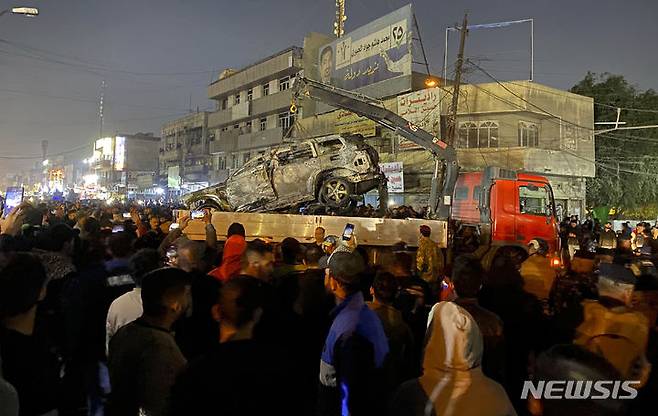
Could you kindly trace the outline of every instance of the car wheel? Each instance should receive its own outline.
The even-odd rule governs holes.
[[[331,178],[324,181],[321,188],[320,193],[321,201],[332,207],[343,207],[349,204],[351,195],[351,184],[344,179],[338,178]]]

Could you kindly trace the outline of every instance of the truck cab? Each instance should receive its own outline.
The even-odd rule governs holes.
[[[519,251],[526,250],[528,243],[532,240],[538,238],[544,239],[549,245],[551,254],[559,251],[558,225],[552,189],[548,180],[541,176],[517,172],[489,166],[482,172],[461,173],[458,178],[454,192],[451,218],[457,230],[464,227],[475,227],[480,234],[480,243],[495,249],[505,248]]]

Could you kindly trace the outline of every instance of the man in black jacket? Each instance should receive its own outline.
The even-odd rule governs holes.
[[[220,344],[209,353],[192,364],[179,378],[173,391],[173,415],[212,414],[233,415],[298,414],[301,401],[295,397],[298,389],[291,385],[289,368],[283,353],[272,346],[254,338],[254,329],[263,313],[265,302],[263,287],[264,283],[253,277],[239,276],[228,281],[221,289],[217,304],[213,308],[216,317],[220,323]]]

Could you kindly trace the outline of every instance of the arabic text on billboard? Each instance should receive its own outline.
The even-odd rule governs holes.
[[[402,95],[397,97],[398,114],[407,120],[430,133],[436,137],[441,137],[440,126],[441,102],[445,94],[440,88],[429,88]],[[416,149],[420,147],[405,139],[400,139],[400,149]]]
[[[357,115],[348,111],[342,110],[335,111],[336,117],[336,126],[339,134],[360,134],[364,137],[373,137],[376,133],[376,127],[374,121],[368,119]]]
[[[380,163],[379,165],[387,180],[387,188],[389,193],[404,193],[404,183],[403,162],[390,162],[388,163]]]
[[[382,81],[404,76],[410,75],[412,70],[412,52],[411,47],[412,37],[410,33],[412,18],[412,9],[410,4],[359,28],[321,48],[319,52],[319,78],[321,82],[345,89],[352,90]]]

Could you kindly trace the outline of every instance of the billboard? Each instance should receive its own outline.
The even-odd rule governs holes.
[[[436,137],[441,137],[440,126],[441,103],[446,94],[439,88],[429,88],[405,94],[397,97],[397,111],[399,115],[419,127],[430,133]],[[404,150],[411,149],[420,149],[421,147],[405,139],[400,139],[400,149]]]
[[[326,84],[330,84],[343,89],[352,90],[357,89],[384,81],[406,76],[410,77],[412,70],[412,37],[410,31],[413,22],[411,5],[408,5],[361,27],[324,46],[320,47],[318,56],[319,80]]]
[[[170,166],[168,168],[167,187],[171,189],[180,189],[181,182],[180,171],[180,166]]]
[[[390,162],[388,163],[380,163],[379,166],[384,174],[387,180],[387,188],[389,193],[404,193],[404,183],[403,162]]]
[[[115,154],[114,152],[115,164],[114,169],[118,171],[123,171],[125,167],[125,158],[126,154],[125,150],[126,138],[118,136],[115,139]]]
[[[344,110],[339,110],[335,112],[336,116],[336,120],[335,124],[339,134],[360,134],[364,137],[372,137],[376,135],[376,127],[375,122],[364,117],[361,117],[351,112]]]

